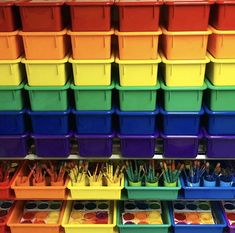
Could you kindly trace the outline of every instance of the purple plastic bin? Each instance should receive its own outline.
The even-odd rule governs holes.
[[[1,135],[0,138],[0,157],[25,157],[28,153],[29,146],[28,145],[29,142],[28,141],[29,137],[28,134],[25,134],[21,135]]]
[[[78,141],[78,151],[80,156],[85,157],[108,157],[112,156],[112,141],[114,137],[114,134],[110,134],[108,135],[75,135]]]
[[[163,138],[163,153],[164,157],[169,158],[194,158],[197,156],[198,152],[199,145],[199,141],[202,137],[202,133],[201,132],[197,135],[166,135],[162,133],[161,134],[161,138]]]
[[[36,155],[40,157],[52,157],[50,158],[57,157],[68,157],[70,154],[71,150],[71,146],[70,142],[71,134],[63,135],[37,135],[35,134],[31,136],[33,138],[35,143],[35,147]]]
[[[155,153],[156,139],[159,135],[160,134],[156,133],[153,135],[124,135],[118,134],[118,138],[120,138],[121,146],[121,153],[123,157],[132,158],[151,158],[153,157]]]

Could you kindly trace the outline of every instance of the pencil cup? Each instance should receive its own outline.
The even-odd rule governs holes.
[[[51,186],[63,186],[64,185],[64,181],[62,179],[61,181],[57,181],[55,182],[51,181]]]
[[[164,182],[164,186],[167,187],[176,187],[177,186],[177,182],[169,183],[165,181]]]
[[[200,185],[200,181],[196,182],[191,182],[187,181],[187,186],[190,187],[199,187]]]
[[[78,187],[82,187],[86,186],[85,183],[86,182],[74,182],[73,181],[72,186]]]
[[[146,182],[146,187],[158,187],[158,182],[150,183],[151,182]]]
[[[16,181],[16,186],[30,186],[30,181],[27,176],[22,176],[24,177],[18,177]]]
[[[216,180],[210,175],[203,178],[203,186],[206,187],[215,187],[216,185]]]
[[[220,179],[220,186],[223,187],[231,187],[233,182],[233,178],[232,177],[226,178],[228,177],[221,176]]]
[[[133,187],[141,187],[142,186],[142,182],[141,181],[137,182],[133,182],[129,181],[129,185]]]
[[[44,180],[40,182],[36,182],[34,178],[33,181],[33,186],[46,186],[46,181],[44,178]]]
[[[120,179],[119,181],[114,183],[109,181],[108,182],[108,186],[117,187],[121,186],[120,185]]]
[[[91,176],[90,179],[90,186],[97,186],[95,187],[100,186],[102,186],[102,179],[98,180],[100,181],[95,181],[93,180],[93,176]]]

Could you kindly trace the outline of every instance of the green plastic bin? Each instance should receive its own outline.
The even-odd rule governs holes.
[[[235,111],[235,86],[215,86],[208,80],[206,80],[206,85],[207,83],[208,89],[206,95],[206,99],[207,105],[211,111]]]
[[[207,87],[207,86],[205,82],[203,86],[195,87],[169,87],[165,85],[163,81],[161,81],[161,88],[163,89],[164,93],[164,107],[166,111],[200,111],[202,106],[202,102],[203,92]]]
[[[33,86],[25,85],[25,88],[29,93],[30,102],[32,111],[64,111],[68,109],[68,90],[70,86],[70,82],[67,82],[66,85],[62,86],[45,86],[47,87],[41,86]]]
[[[163,224],[143,224],[145,225],[139,224],[122,224],[121,214],[123,211],[123,203],[125,202],[119,202],[117,208],[117,226],[119,230],[120,233],[164,233],[168,233],[171,225],[169,210],[167,204],[168,203],[162,202],[162,216]]]
[[[112,91],[114,88],[114,82],[109,86],[77,86],[73,84],[71,84],[71,88],[74,92],[75,100],[75,104],[76,110],[111,110],[112,106]]]
[[[25,83],[23,81],[20,85],[16,86],[0,86],[0,110],[3,111],[15,111],[22,110],[24,107],[24,87]]]
[[[159,83],[155,86],[126,86],[121,86],[118,84],[116,84],[116,88],[119,92],[120,110],[123,111],[152,111],[156,110],[157,96],[157,90],[161,88]]]

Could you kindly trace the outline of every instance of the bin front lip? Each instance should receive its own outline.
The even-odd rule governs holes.
[[[116,82],[115,88],[120,91],[137,91],[135,90],[144,91],[154,91],[160,89],[160,85],[158,81],[157,85],[153,86],[121,86],[117,83]]]
[[[102,135],[86,134],[87,135],[76,134],[74,135],[76,139],[111,139],[115,137],[115,133],[114,132],[111,134],[106,135]]]
[[[160,107],[160,114],[165,115],[196,115],[194,116],[198,115],[199,115],[199,116],[204,114],[205,110],[204,112],[203,106],[200,111],[178,111],[180,112],[174,111],[167,111],[162,108],[164,107]]]
[[[207,56],[210,60],[210,61],[214,63],[217,63],[222,64],[220,63],[225,64],[233,64],[234,63],[235,65],[235,59],[218,59],[216,58],[208,52],[207,51]]]
[[[56,60],[28,60],[24,58],[22,58],[21,62],[25,64],[60,64],[67,63],[68,61],[69,57],[67,54],[64,59]],[[0,63],[1,65],[1,61],[0,59]]]
[[[163,35],[176,36],[180,36],[180,35],[184,36],[185,34],[185,36],[196,35],[194,36],[199,35],[208,35],[212,34],[212,31],[210,30],[210,26],[207,31],[176,31],[178,32],[168,31],[165,27],[161,27],[161,28]]]
[[[0,135],[0,139],[25,139],[29,137],[29,133],[23,133],[25,134],[17,135]]]
[[[164,4],[167,5],[189,5],[187,6],[196,5],[210,5],[214,4],[216,0],[182,0],[184,1],[178,0],[164,0]]]
[[[203,134],[203,133],[201,129],[198,135],[169,135],[165,134],[162,132],[160,132],[160,137],[164,139],[181,139],[179,138],[184,139],[202,139],[204,135]]]
[[[114,0],[68,0],[64,3],[67,5],[72,6],[109,6],[114,4]]]
[[[24,114],[28,111],[25,109],[21,109],[23,110],[16,111],[12,110],[14,111],[0,111],[0,115],[17,115],[15,114],[20,115]]]
[[[69,81],[63,86],[30,86],[27,84],[24,86],[25,90],[30,91],[47,90],[56,91],[60,91],[69,89],[70,85],[70,81]]]
[[[27,114],[35,116],[40,115],[46,115],[44,116],[51,115],[55,115],[59,114],[60,115],[67,115],[71,113],[71,109],[69,109],[65,111],[35,111],[27,110]]]
[[[22,62],[22,57],[19,57],[19,58],[12,60],[0,60],[0,64],[14,64]]]
[[[211,135],[205,130],[207,129],[203,129],[203,133],[205,138],[208,139],[226,139],[226,140],[230,139],[235,140],[235,135]]]
[[[115,85],[115,83],[116,82],[112,81],[111,85],[107,86],[82,86],[74,85],[74,83],[71,83],[70,88],[73,90],[81,90],[79,91],[87,90],[91,90],[93,91],[98,90],[102,90],[107,91],[105,90],[110,90],[114,89]]]
[[[61,31],[57,32],[29,32],[19,31],[19,35],[24,36],[60,36],[65,35],[67,34],[67,30],[66,28]]]
[[[107,36],[112,35],[114,34],[114,30],[113,28],[109,31],[85,31],[79,32],[68,30],[67,34],[73,36]]]
[[[140,135],[142,134],[134,135],[126,135],[118,133],[117,132],[117,137],[121,139],[155,139],[159,137],[159,132],[156,131],[154,134],[148,135]]]
[[[161,63],[161,59],[159,55],[157,59],[147,60],[120,60],[118,57],[118,55],[115,59],[115,63],[127,65],[144,64],[142,65],[149,64],[156,64]]]
[[[48,135],[34,134],[30,134],[30,137],[34,139],[67,139],[72,137],[72,133],[68,133],[70,134],[62,135]],[[61,187],[63,187],[62,185]]]
[[[14,4],[21,7],[22,6],[36,7],[41,6],[39,7],[46,6],[60,6],[64,5],[65,1],[61,0],[45,0],[47,1],[43,0],[39,1],[41,0],[34,1],[36,0],[22,0],[17,2]]]
[[[0,86],[0,91],[5,90],[11,91],[14,90],[19,90],[24,88],[25,87],[25,83],[23,80],[20,85],[16,86]]]
[[[159,108],[155,108],[157,109],[154,111],[145,111],[141,112],[137,111],[128,111],[122,112],[124,111],[120,111],[120,109],[116,109],[116,114],[122,116],[147,116],[145,115],[149,116],[153,115],[152,116],[159,114]]]
[[[5,36],[3,37],[10,36],[15,36],[19,34],[21,32],[18,30],[14,30],[16,31],[6,32],[0,32],[0,36]]]
[[[211,111],[204,103],[204,109],[206,114],[210,115],[214,115],[217,116],[215,115],[226,116],[235,116],[235,111]]]
[[[72,113],[75,115],[110,115],[114,113],[115,111],[115,109],[113,108],[110,110],[93,110],[95,111],[89,110],[78,110],[72,109]]]
[[[235,90],[235,86],[214,86],[207,78],[205,81],[207,85],[208,89],[215,90],[219,90],[217,91],[224,90]]]
[[[235,4],[235,0],[215,0],[215,4],[223,4],[234,5]]]
[[[164,81],[160,80],[161,89],[165,90],[166,91],[179,91],[177,90],[182,91],[202,91],[206,89],[207,89],[207,85],[206,80],[203,85],[203,86],[186,87],[181,86],[177,87],[169,87],[165,85]]]
[[[209,26],[209,30],[211,30],[213,34],[226,35],[234,35],[235,37],[235,30],[218,30],[215,28],[211,26]]]
[[[126,37],[131,36],[157,36],[162,34],[162,32],[160,28],[158,31],[139,32],[122,32],[116,29],[115,31],[115,35],[120,36],[128,36]]]
[[[69,58],[69,62],[75,64],[106,64],[113,63],[114,61],[114,56],[112,53],[111,58],[107,59],[95,60],[75,60],[71,57]]]
[[[12,6],[16,4],[17,0],[0,0],[0,8],[2,6],[6,7],[7,6]]]
[[[148,0],[144,1],[138,0],[115,0],[115,5],[120,6],[152,6],[163,5],[164,3],[164,1],[162,0]]]

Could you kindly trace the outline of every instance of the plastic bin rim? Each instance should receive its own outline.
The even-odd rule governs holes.
[[[147,60],[120,60],[118,57],[118,55],[115,59],[115,63],[122,64],[130,65],[133,64],[133,65],[138,64],[144,64],[142,65],[149,64],[156,64],[161,63],[161,59],[159,55],[157,59]]]
[[[228,5],[233,4],[231,5],[235,4],[235,0],[215,0],[215,4],[230,4]]]
[[[60,64],[67,63],[69,58],[69,56],[67,56],[63,59],[57,60],[28,60],[24,58],[22,58],[21,62],[25,64]],[[1,60],[0,62],[1,64]]]
[[[29,7],[36,6],[34,7],[39,6],[60,6],[64,5],[65,1],[63,0],[22,0],[15,3],[17,4],[15,5],[20,6],[31,6]]]
[[[174,32],[176,31],[169,31],[165,29],[167,28],[161,27],[162,32],[164,35],[175,36],[186,35],[184,36],[197,35],[208,35],[212,34],[212,32],[208,27],[208,30],[206,31],[180,31]]]
[[[224,90],[235,90],[235,85],[233,86],[215,86],[206,78],[205,82],[206,82],[208,89],[215,90],[219,90],[217,91]]]
[[[204,84],[201,86],[185,87],[181,86],[177,87],[169,87],[165,85],[164,81],[160,80],[160,84],[162,89],[166,91],[175,91],[179,90],[180,91],[191,91],[195,90],[202,91],[206,89],[207,89],[207,85],[205,81]]]
[[[212,111],[205,105],[204,104],[204,109],[206,114],[211,115],[222,115],[229,116],[227,115],[234,116],[235,116],[235,111]]]
[[[37,111],[27,110],[27,114],[32,115],[46,115],[44,116],[51,115],[67,115],[71,113],[71,109],[69,109],[65,111]]]
[[[104,135],[87,134],[85,135],[81,134],[77,134],[73,135],[76,137],[74,138],[81,139],[111,139],[115,137],[115,133],[113,132],[112,134]]]
[[[235,30],[218,30],[215,28],[211,26],[209,26],[209,30],[211,30],[213,34],[226,35],[234,35],[235,34]]]
[[[9,86],[0,86],[0,91],[3,90],[19,90],[24,88],[25,84],[24,80],[22,83],[21,81],[21,84],[17,86],[11,86],[13,85]]]
[[[24,114],[28,111],[25,109],[21,109],[23,110],[16,111],[12,110],[14,111],[0,111],[0,115],[14,115],[19,114],[17,115]]]
[[[0,60],[0,64],[14,64],[22,62],[22,57],[19,57],[19,58],[11,60]]]
[[[208,134],[208,133],[205,129],[204,131],[203,134],[204,132],[204,137],[207,139],[224,139],[228,140],[229,139],[233,139],[234,140],[235,139],[235,135],[212,135]]]
[[[145,0],[147,1],[139,0],[115,0],[115,5],[120,6],[138,6],[151,5],[155,6],[153,5],[160,5],[164,4],[163,0]]]
[[[79,32],[68,30],[67,33],[68,35],[75,36],[106,36],[113,35],[114,33],[114,29],[112,28],[111,30],[107,31],[85,31]]]
[[[95,60],[75,60],[71,57],[69,58],[69,62],[75,64],[106,64],[113,63],[114,61],[114,56],[112,53],[111,58],[107,59]]]
[[[186,0],[180,1],[182,0],[164,0],[164,4],[167,5],[210,5],[215,3],[215,0]]]
[[[232,64],[235,63],[235,59],[220,59],[216,58],[208,52],[207,51],[207,56],[210,60],[211,62],[216,63],[228,64]]]
[[[162,34],[162,32],[160,28],[159,29],[158,31],[139,32],[122,32],[116,29],[114,33],[115,35],[120,36],[128,36],[126,37],[131,36],[157,36]]]
[[[164,107],[160,107],[160,114],[165,115],[203,115],[205,111],[204,112],[203,106],[200,111],[167,111],[162,108]]]
[[[126,135],[118,133],[117,132],[117,137],[121,139],[155,139],[159,137],[159,133],[157,132],[153,133],[155,134],[147,135],[142,135],[140,134],[136,135],[138,134],[134,135]]]
[[[29,133],[23,133],[25,134],[15,135],[0,135],[0,139],[17,139],[22,138],[20,139],[28,138],[29,137]]]
[[[24,36],[60,36],[65,35],[67,34],[67,30],[66,28],[61,31],[57,32],[29,32],[19,31],[19,35]]]
[[[69,89],[70,85],[70,81],[69,81],[63,86],[29,86],[27,83],[24,88],[26,89],[24,90],[32,91],[43,90],[47,90],[56,91],[65,90]]]
[[[182,138],[183,139],[194,139],[192,138],[197,139],[202,139],[204,134],[203,133],[201,130],[197,135],[167,135],[162,132],[160,132],[160,137],[164,139],[169,139],[173,138],[174,140],[174,138],[178,139]]]
[[[86,6],[102,5],[107,6],[112,5],[114,4],[114,0],[68,0],[64,3],[67,5],[71,6],[88,5]]]
[[[65,138],[64,139],[72,137],[72,133],[68,133],[70,134],[62,135],[46,135],[34,134],[30,134],[30,137],[34,139],[58,139],[56,138],[61,139]]]
[[[76,115],[85,115],[89,114],[96,115],[102,115],[106,114],[107,115],[112,114],[116,111],[115,110],[113,107],[111,110],[78,110],[72,109],[72,113]]]
[[[118,107],[115,112],[117,112],[115,113],[121,116],[142,116],[151,115],[155,115],[159,114],[159,108],[155,108],[157,109],[153,111],[121,111]]]
[[[82,90],[80,91],[86,90],[90,90],[94,91],[99,90],[110,90],[114,89],[115,85],[115,83],[116,82],[112,81],[111,85],[107,86],[102,86],[104,85],[98,86],[86,86],[88,85],[81,86],[83,85],[79,86],[81,85],[77,86],[79,85],[74,85],[74,83],[71,83],[70,88],[73,90]]]
[[[151,91],[160,89],[160,85],[158,81],[157,85],[153,86],[121,86],[117,83],[116,82],[115,88],[120,91],[133,91],[137,90],[142,91]]]
[[[5,36],[3,37],[10,36],[15,36],[19,34],[21,32],[18,30],[14,30],[16,31],[6,32],[0,32],[0,36]]]
[[[0,6],[11,6],[16,5],[14,4],[18,1],[16,0],[0,0]]]

